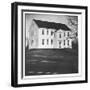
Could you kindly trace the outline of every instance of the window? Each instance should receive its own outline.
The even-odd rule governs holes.
[[[59,34],[59,38],[61,38],[61,34]]]
[[[44,45],[44,39],[42,39],[42,45]]]
[[[42,30],[42,35],[44,35],[44,30]]]
[[[59,41],[59,48],[61,48],[61,41]]]
[[[53,31],[51,31],[51,35],[53,35]]]
[[[49,32],[47,29],[47,36]]]
[[[68,41],[68,46],[69,44],[69,39]]]
[[[67,35],[69,36],[69,31]]]
[[[65,44],[65,39],[64,41],[64,46]]]
[[[65,36],[65,31],[64,33],[64,38]]]
[[[53,44],[53,40],[51,38],[51,44]]]
[[[49,41],[47,38],[47,46],[49,42]]]
[[[61,41],[59,41],[59,45],[61,45]]]

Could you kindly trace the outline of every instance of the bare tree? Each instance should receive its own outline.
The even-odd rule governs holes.
[[[78,43],[78,39],[77,41],[78,35],[78,17],[76,16],[69,16],[67,17],[68,21],[68,24],[72,30],[72,35],[69,37],[72,38],[75,43]]]

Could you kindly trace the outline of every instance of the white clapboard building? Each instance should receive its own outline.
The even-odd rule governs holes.
[[[35,49],[39,48],[44,49],[48,49],[48,48],[50,49],[55,48],[59,49],[66,48],[72,48],[72,40],[73,39],[69,38],[71,34],[71,30],[64,24],[52,22],[37,20],[33,19],[31,25],[29,29],[29,49]]]

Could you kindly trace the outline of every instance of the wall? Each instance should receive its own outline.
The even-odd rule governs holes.
[[[38,29],[39,29],[35,22],[33,20],[32,23],[29,29],[29,49],[32,48],[37,48],[38,46],[38,32],[39,34]],[[33,44],[32,42],[33,39]]]
[[[0,5],[0,90],[15,90],[16,88],[11,87],[10,84],[11,78],[10,80],[11,76],[11,68],[10,70],[11,66],[11,8],[10,3],[14,1],[14,0],[5,0],[1,0]],[[89,83],[83,84],[77,84],[61,85],[47,86],[29,87],[21,88],[17,88],[17,90],[26,90],[24,89],[29,90],[67,90],[65,89],[70,90],[90,90],[90,77],[89,78]],[[90,10],[90,4],[90,0],[19,0],[20,1],[26,1],[41,3],[39,2],[44,3],[62,4],[77,5],[88,5],[88,6]],[[90,30],[90,26],[89,24],[89,29],[88,34],[90,34]],[[88,63],[90,64],[90,55],[89,55],[89,59]],[[90,41],[89,39],[88,45],[89,44],[88,46],[90,46]],[[88,75],[89,74],[88,76],[90,76],[90,71],[89,69]],[[90,16],[90,12],[90,11],[89,9],[89,15],[87,16]],[[90,69],[90,65],[87,67]],[[87,49],[90,50],[90,49],[90,47]],[[90,17],[89,18],[88,20],[90,20]],[[90,38],[90,35],[89,36],[88,38]],[[15,1],[19,1],[17,0],[15,0]],[[89,54],[90,54],[90,52],[89,50]],[[90,21],[89,22],[90,24]]]

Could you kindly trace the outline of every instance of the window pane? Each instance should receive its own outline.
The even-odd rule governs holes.
[[[68,35],[69,37],[69,33],[68,31]]]
[[[61,41],[59,41],[59,45],[61,45]]]
[[[42,39],[42,45],[44,45],[44,39]]]
[[[64,33],[64,38],[65,36],[65,31]]]
[[[47,31],[47,36],[48,34],[48,29]]]
[[[59,38],[61,38],[61,34],[59,34]]]
[[[42,30],[42,34],[44,35],[44,30]]]
[[[53,31],[51,31],[51,35],[53,35]]]
[[[47,46],[49,42],[49,41],[47,38]]]
[[[65,44],[65,39],[64,41],[64,46]]]
[[[68,46],[69,44],[69,39],[68,41]]]
[[[51,44],[53,44],[53,40],[51,38]]]

